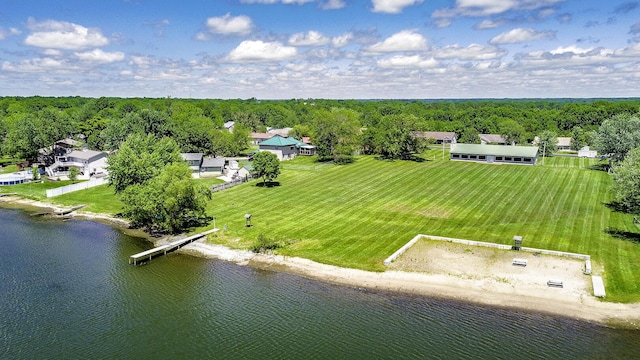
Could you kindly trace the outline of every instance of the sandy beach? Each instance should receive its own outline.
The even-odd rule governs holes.
[[[209,258],[214,258],[263,269],[286,272],[336,284],[354,287],[392,291],[458,300],[486,305],[552,314],[624,328],[640,329],[640,304],[618,304],[599,300],[589,293],[587,286],[587,277],[583,277],[582,282],[563,288],[546,287],[546,283],[540,283],[535,277],[528,279],[522,276],[516,284],[503,278],[482,274],[472,277],[464,273],[457,273],[454,266],[448,269],[448,273],[429,273],[421,271],[403,271],[393,268],[383,272],[373,272],[355,269],[344,268],[318,263],[307,259],[276,255],[254,254],[248,251],[232,250],[223,246],[197,242],[185,247],[179,251]],[[440,264],[447,262],[445,258]]]
[[[640,329],[640,303],[621,304],[602,301],[592,296],[588,277],[581,275],[581,264],[575,260],[528,257],[529,269],[538,269],[527,273],[526,269],[511,266],[510,260],[505,266],[505,261],[492,261],[493,264],[486,264],[488,258],[496,258],[475,250],[470,252],[466,250],[462,253],[436,246],[429,249],[429,261],[425,261],[425,250],[420,245],[409,251],[395,262],[385,272],[373,272],[327,265],[302,258],[276,255],[256,254],[246,250],[236,250],[220,245],[197,241],[178,250],[186,254],[232,262],[240,265],[285,272],[345,286],[391,291],[457,300],[492,306],[539,312],[589,321],[619,327]],[[14,207],[48,209],[52,212],[64,209],[50,204],[12,196],[0,197],[0,203]],[[99,221],[125,229],[129,226],[126,221],[100,214],[77,211],[66,216]],[[568,285],[562,288],[547,287],[544,279],[560,274]],[[480,271],[468,269],[485,269]]]

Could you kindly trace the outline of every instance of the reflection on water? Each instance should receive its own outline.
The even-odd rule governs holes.
[[[451,301],[341,287],[286,274],[247,268],[223,262],[195,258],[174,253],[138,267],[128,265],[128,256],[148,248],[149,244],[143,240],[127,236],[108,226],[87,221],[60,221],[34,218],[15,210],[0,210],[0,359],[46,358],[437,358],[640,358],[637,332],[610,329],[587,323],[520,311],[496,309]]]

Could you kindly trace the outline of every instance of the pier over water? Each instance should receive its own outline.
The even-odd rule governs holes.
[[[219,231],[215,227],[214,229],[193,235],[184,239],[174,241],[168,244],[159,246],[130,256],[129,260],[129,264],[137,265],[142,263],[147,262],[154,258],[165,255],[169,253],[179,249],[186,245],[205,237],[210,234]]]

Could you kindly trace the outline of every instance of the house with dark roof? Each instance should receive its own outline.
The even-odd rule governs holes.
[[[219,157],[204,157],[200,169],[200,176],[205,177],[209,176],[210,177],[216,177],[222,175],[224,171],[225,163],[225,158]]]
[[[417,138],[428,140],[430,139],[434,139],[436,144],[455,144],[457,141],[456,134],[453,132],[444,132],[426,131],[422,132],[420,131],[412,132],[412,135]]]
[[[181,155],[183,159],[188,165],[194,174],[196,174],[200,172],[200,168],[202,164],[203,158],[203,153],[181,153]]]
[[[535,146],[513,146],[493,145],[471,144],[452,144],[450,151],[450,160],[457,160],[492,163],[504,163],[534,165],[537,161],[539,148]]]
[[[285,160],[292,159],[297,156],[300,155],[308,156],[315,155],[315,146],[303,142],[291,137],[283,137],[279,135],[276,135],[271,138],[259,143],[259,147],[260,151],[268,151],[273,153],[277,156],[279,160]]]

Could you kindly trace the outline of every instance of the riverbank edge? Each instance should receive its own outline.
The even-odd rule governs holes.
[[[578,300],[551,298],[513,293],[495,288],[487,289],[482,286],[484,280],[472,279],[464,279],[451,275],[418,273],[389,270],[382,272],[374,272],[328,265],[297,257],[288,257],[279,255],[257,254],[247,250],[237,250],[221,245],[202,242],[195,242],[179,250],[183,254],[232,262],[238,265],[279,272],[284,272],[343,286],[439,298],[529,312],[535,312],[593,322],[616,328],[640,330],[640,303],[624,304],[599,301],[593,296],[582,297]],[[130,229],[128,221],[103,214],[77,211],[64,216],[99,222],[119,229],[128,235],[144,238],[154,244],[164,240],[152,237],[142,231]],[[17,196],[8,196],[0,199],[0,205],[9,208],[16,208],[32,212],[45,209],[53,212],[66,209],[57,205],[24,198]]]

